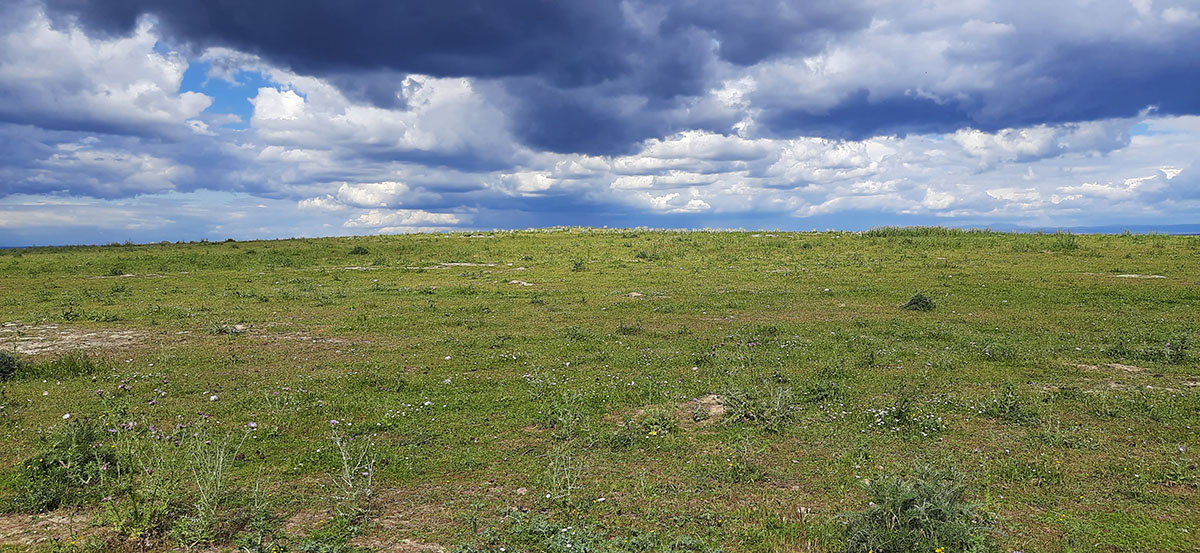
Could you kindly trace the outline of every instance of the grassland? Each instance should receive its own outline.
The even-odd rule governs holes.
[[[1200,333],[1200,238],[1153,235],[1085,236],[891,229],[862,233],[771,233],[558,229],[549,231],[0,250],[0,349],[13,354],[0,401],[0,550],[108,551],[112,550],[411,551],[858,551],[853,532],[877,532],[880,509],[920,486],[922,473],[956,474],[953,507],[967,509],[968,541],[942,544],[943,551],[1200,551]],[[900,309],[919,291],[935,304],[931,310]],[[899,508],[936,518],[911,501]]]

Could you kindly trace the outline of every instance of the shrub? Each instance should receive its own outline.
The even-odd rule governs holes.
[[[118,459],[113,449],[102,442],[109,436],[100,425],[87,420],[76,420],[61,426],[44,438],[38,452],[19,465],[15,481],[18,493],[15,505],[19,510],[30,512],[43,512],[65,505],[81,503],[103,497],[109,476],[117,473]]]
[[[871,502],[867,510],[846,516],[847,553],[942,551],[980,553],[995,550],[988,535],[990,517],[965,498],[966,488],[961,474],[954,471],[939,471],[924,466],[912,479],[892,476],[870,481],[867,490]]]
[[[365,255],[369,254],[369,250],[361,245],[360,246],[356,246],[349,251],[349,254],[354,255]]]
[[[933,310],[936,306],[933,300],[921,292],[917,292],[905,303],[901,305],[901,309],[916,311],[928,311]]]
[[[22,367],[23,363],[20,358],[13,353],[5,351],[0,351],[0,381],[9,380],[15,377]]]
[[[1052,251],[1061,252],[1074,251],[1079,249],[1080,245],[1075,235],[1068,232],[1064,233],[1060,232],[1054,234],[1054,239],[1049,249]]]

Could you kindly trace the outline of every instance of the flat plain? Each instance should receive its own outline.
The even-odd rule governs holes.
[[[37,248],[0,251],[0,377],[0,550],[483,551],[1200,551],[1200,238],[1157,235],[1012,234],[925,228],[888,229],[859,233],[727,232],[573,229],[265,241]]]

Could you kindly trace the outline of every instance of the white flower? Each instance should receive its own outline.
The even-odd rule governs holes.
[[[215,395],[211,395],[209,398],[210,401],[216,401],[219,399],[217,395],[213,394]]]
[[[66,420],[70,418],[71,417],[71,413],[67,413],[62,416],[63,420]]]

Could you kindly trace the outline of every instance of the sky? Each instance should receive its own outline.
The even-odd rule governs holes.
[[[994,228],[1157,227],[1200,223],[1200,2],[1184,0],[803,0],[622,0],[430,0],[331,2],[204,0],[5,0],[0,3],[0,246],[377,234],[558,226],[860,230],[882,225],[990,226]]]

